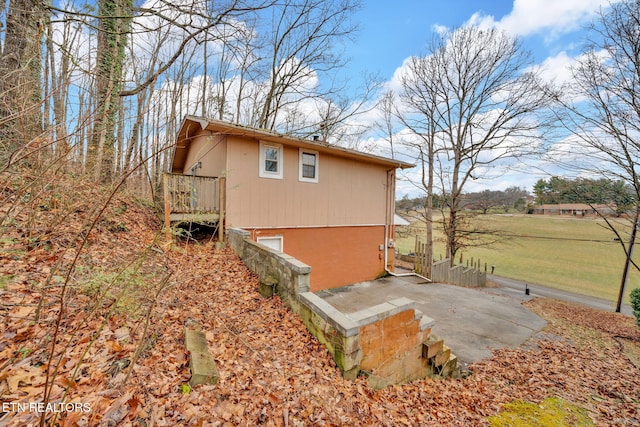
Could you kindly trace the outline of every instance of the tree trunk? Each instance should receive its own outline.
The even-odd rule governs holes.
[[[629,271],[634,248],[638,225],[640,218],[640,206],[637,206],[636,209],[634,221],[633,223],[628,249],[626,253],[626,257],[622,277],[617,303],[615,312],[620,312]]]
[[[8,10],[4,38],[4,49],[0,55],[0,115],[0,166],[6,165],[13,153],[41,135],[42,131],[41,88],[41,76],[42,68],[41,45],[43,35],[45,3],[39,0],[11,0]]]
[[[425,176],[424,153],[421,152],[422,169],[422,175],[423,185],[427,192],[426,200],[425,213],[426,237],[426,246],[427,250],[422,275],[431,279],[432,272],[433,258],[433,195],[434,173],[433,160],[434,162],[434,153],[433,144],[427,144],[428,148],[427,159],[427,176]]]
[[[98,5],[100,18],[99,23],[96,72],[96,84],[98,104],[96,110],[93,135],[89,145],[88,159],[88,167],[96,179],[106,183],[111,180],[114,167],[117,118],[119,102],[119,91],[121,87],[127,37],[129,32],[132,13],[132,0],[101,0]]]

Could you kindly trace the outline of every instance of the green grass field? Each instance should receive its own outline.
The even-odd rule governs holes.
[[[476,261],[480,259],[483,266],[487,263],[489,271],[495,264],[495,274],[570,291],[612,300],[612,305],[617,298],[620,286],[625,257],[619,242],[614,241],[614,235],[605,225],[602,219],[581,219],[527,215],[480,215],[473,220],[478,226],[498,230],[513,237],[489,247],[469,247],[462,250],[463,264],[472,258]],[[415,233],[423,234],[424,227],[418,221],[409,228],[408,236],[397,237],[397,247],[402,254],[414,251]],[[625,293],[625,302],[629,302],[629,294],[632,289],[640,287],[640,273],[631,266]],[[435,229],[434,259],[444,257],[444,245],[441,230]],[[633,259],[640,263],[640,249],[636,249]],[[625,224],[627,231],[625,235],[628,240],[629,224]],[[459,254],[456,260],[459,264]]]

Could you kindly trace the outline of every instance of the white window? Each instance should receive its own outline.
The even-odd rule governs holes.
[[[283,252],[283,236],[270,236],[266,237],[258,237],[257,242],[266,246],[274,250],[279,252]]]
[[[318,182],[319,162],[319,156],[317,151],[299,149],[299,180],[306,182]]]
[[[260,163],[259,176],[265,178],[283,179],[283,149],[281,144],[277,144],[262,142],[260,144]]]

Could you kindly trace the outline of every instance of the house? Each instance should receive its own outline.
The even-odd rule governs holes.
[[[380,277],[393,269],[394,244],[395,181],[397,168],[408,168],[414,165],[327,144],[320,141],[303,139],[219,121],[190,116],[184,119],[178,134],[171,169],[165,180],[165,213],[167,221],[188,220],[190,215],[200,215],[220,223],[222,229],[239,228],[249,232],[252,240],[289,255],[311,266],[311,290],[315,291],[342,286]]]
[[[593,217],[603,215],[608,216],[615,215],[615,207],[602,204],[593,205],[578,203],[573,203],[569,204],[547,204],[537,205],[533,207],[533,213],[540,215],[557,215],[583,217]]]
[[[400,215],[396,213],[394,216],[394,225],[397,226],[409,226],[410,224],[410,222]]]

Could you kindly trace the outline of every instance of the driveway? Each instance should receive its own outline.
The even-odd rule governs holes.
[[[532,298],[523,292],[502,291],[498,288],[465,288],[454,285],[426,283],[416,277],[390,277],[356,284],[341,288],[319,292],[318,295],[337,309],[347,314],[382,303],[395,298],[405,297],[416,301],[416,308],[435,321],[432,332],[440,337],[458,358],[459,362],[466,364],[491,356],[492,350],[507,347],[517,347],[544,328],[546,321],[521,305],[522,301]]]

